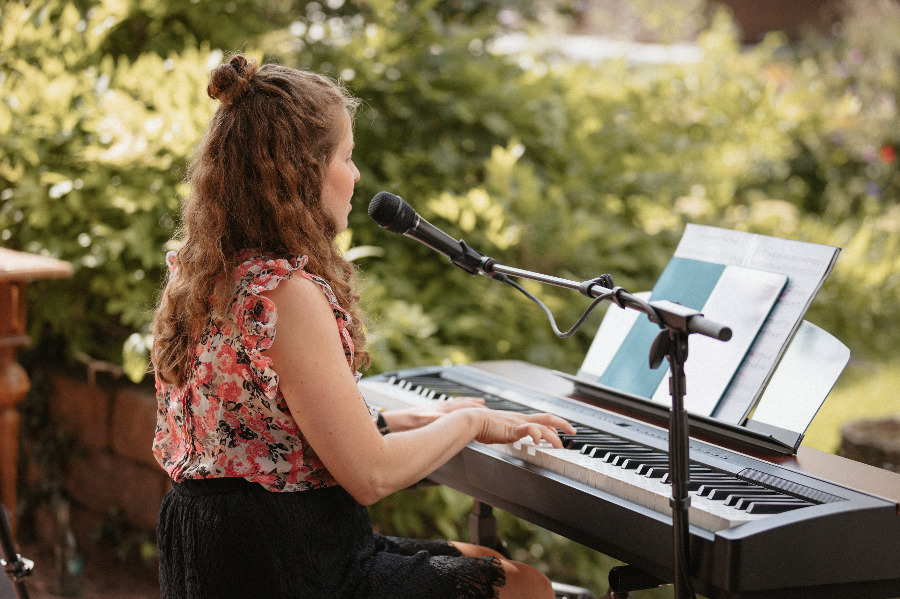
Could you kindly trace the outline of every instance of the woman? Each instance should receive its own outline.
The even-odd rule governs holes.
[[[361,177],[352,159],[355,99],[326,77],[274,65],[257,66],[239,54],[211,72],[207,93],[221,102],[188,172],[192,190],[183,210],[180,251],[169,254],[170,277],[155,317],[153,358],[159,407],[153,454],[174,481],[160,511],[158,527],[161,597],[472,598],[552,598],[550,582],[536,570],[483,547],[458,542],[397,540],[374,533],[364,507],[427,476],[472,440],[504,444],[528,436],[560,447],[557,429],[574,432],[567,422],[548,414],[526,416],[489,410],[472,397],[444,403],[432,410],[401,410],[380,415],[368,408],[356,386],[358,370],[368,364],[352,266],[338,253],[333,238],[346,228],[354,185]],[[375,419],[392,433],[380,435]]]

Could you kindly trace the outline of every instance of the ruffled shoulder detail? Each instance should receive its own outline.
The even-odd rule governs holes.
[[[307,256],[298,256],[287,259],[259,257],[248,253],[238,265],[235,272],[236,292],[230,311],[230,317],[237,326],[238,345],[235,349],[245,357],[237,359],[246,364],[260,391],[271,401],[276,401],[278,393],[278,377],[271,367],[271,359],[262,352],[270,348],[274,340],[277,314],[274,302],[262,293],[276,288],[282,280],[293,277],[294,272],[303,269],[307,262]]]
[[[346,326],[351,322],[351,315],[339,306],[332,289],[325,280],[306,271],[307,256],[301,255],[289,259],[248,256],[236,269],[236,296],[231,308],[231,316],[238,329],[242,349],[246,354],[255,379],[267,397],[274,400],[278,393],[278,377],[271,368],[271,361],[263,352],[271,347],[276,334],[275,329],[278,318],[275,303],[262,293],[276,288],[281,281],[297,274],[319,285],[332,308],[348,361],[352,368],[354,351],[352,339]],[[359,374],[354,372],[355,379],[359,380]]]
[[[177,251],[171,250],[166,253],[165,260],[169,273],[172,274],[177,270]]]
[[[274,259],[258,258],[250,258],[239,264],[236,270],[237,290],[235,301],[232,307],[232,315],[235,321],[242,329],[242,344],[248,350],[264,351],[269,348],[274,340],[277,315],[274,302],[261,294],[276,288],[281,281],[292,276],[295,271],[303,269],[307,262],[307,256],[297,256],[289,259],[279,258]]]

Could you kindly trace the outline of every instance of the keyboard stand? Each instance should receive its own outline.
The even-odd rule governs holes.
[[[497,551],[505,557],[510,558],[506,544],[499,536],[497,521],[493,513],[493,507],[476,499],[470,512],[468,525],[470,538],[471,542]]]

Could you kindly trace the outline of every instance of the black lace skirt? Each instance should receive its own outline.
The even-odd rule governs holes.
[[[243,479],[212,479],[175,483],[164,499],[159,516],[158,529],[161,599],[281,599],[355,599],[492,599],[504,582],[504,573],[497,559],[464,557],[447,541],[420,541],[383,536],[373,532],[366,509],[340,487],[292,493],[274,493]]]

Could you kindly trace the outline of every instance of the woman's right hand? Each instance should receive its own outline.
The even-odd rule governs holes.
[[[480,420],[479,431],[475,438],[476,441],[487,444],[498,443],[511,443],[530,436],[536,445],[544,441],[556,448],[562,448],[562,443],[559,438],[558,430],[568,434],[575,434],[575,430],[570,423],[559,417],[548,413],[532,414],[523,414],[483,408],[472,409]]]

